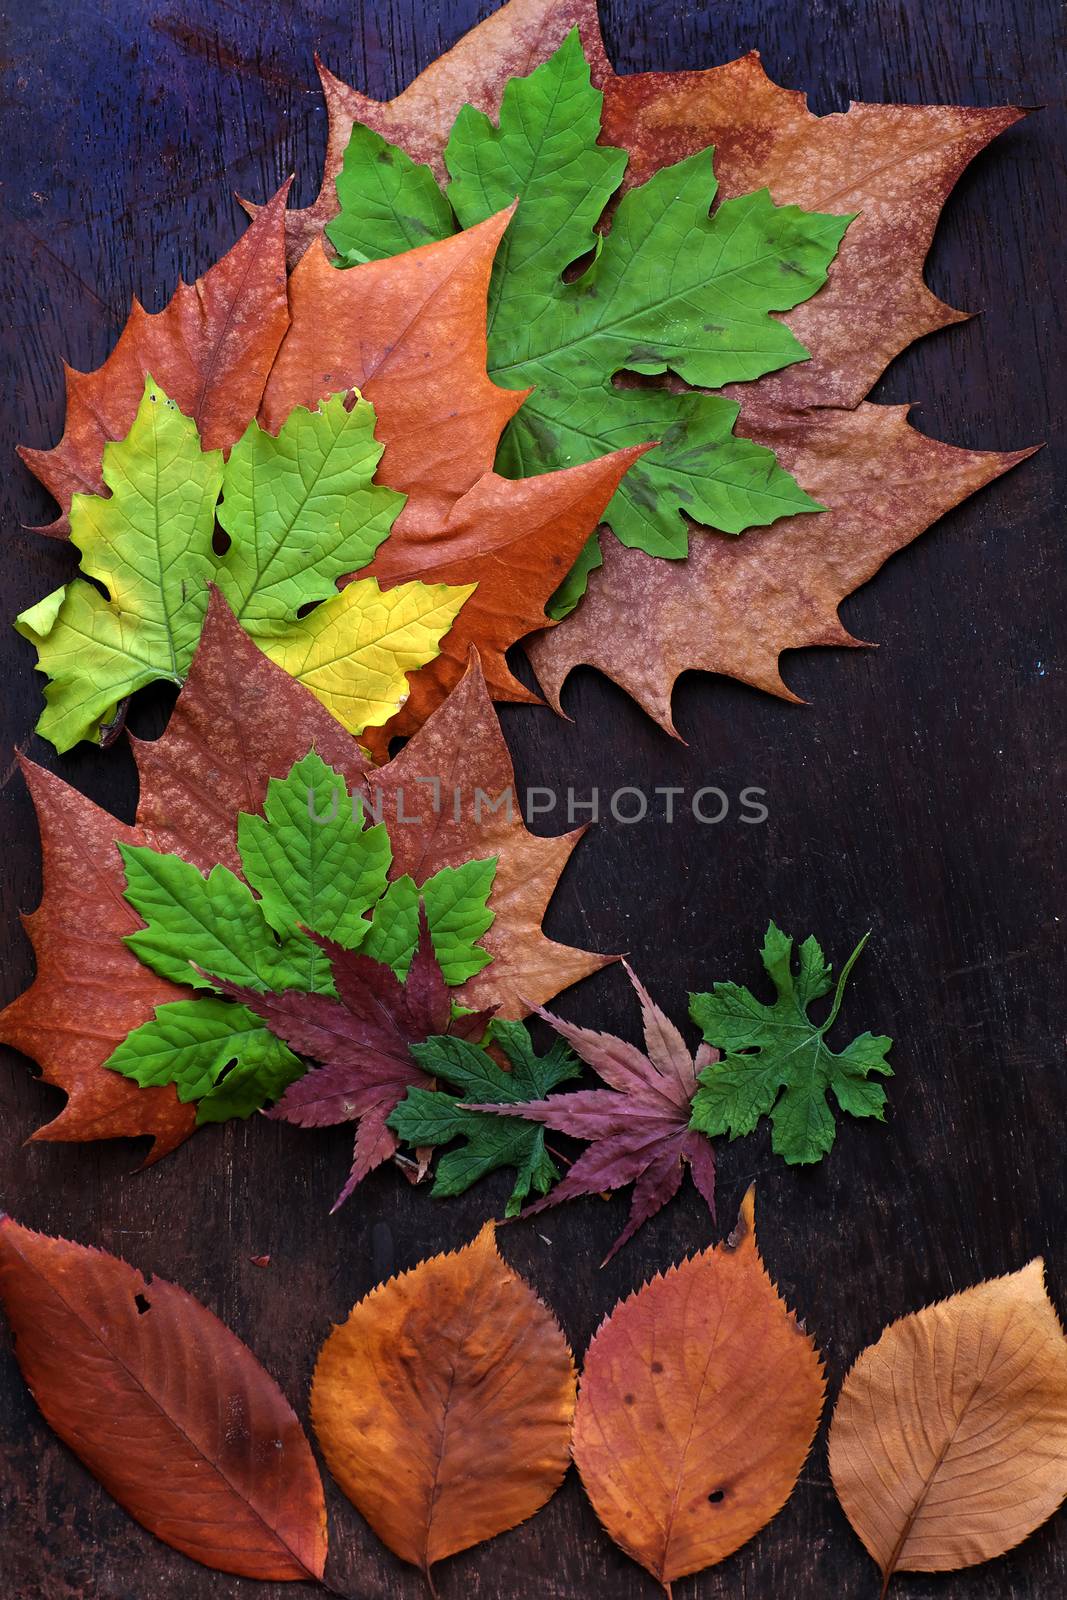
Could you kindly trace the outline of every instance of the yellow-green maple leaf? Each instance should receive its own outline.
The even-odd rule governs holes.
[[[84,574],[22,613],[15,627],[38,648],[38,668],[50,678],[38,730],[61,751],[98,734],[125,698],[154,680],[183,681],[198,642],[211,581],[217,582],[246,628],[278,663],[295,672],[354,733],[387,720],[406,696],[406,674],[431,660],[471,589],[408,583],[384,593],[369,579],[336,593],[337,580],[370,561],[403,505],[404,497],[372,480],[383,449],[374,438],[374,408],[357,396],[332,395],[316,411],[295,410],[274,437],[253,421],[224,464],[221,452],[203,452],[195,426],[150,378],[128,437],[105,446],[102,471],[110,496],[74,495],[70,530]],[[222,555],[214,549],[216,513],[229,541]]]

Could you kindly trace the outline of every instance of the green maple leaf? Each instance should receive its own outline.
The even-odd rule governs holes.
[[[494,919],[486,904],[495,876],[496,858],[441,869],[419,887],[408,877],[387,883],[392,851],[385,824],[367,826],[361,801],[348,793],[343,777],[313,751],[294,764],[286,778],[270,780],[262,815],[239,814],[236,835],[244,879],[220,864],[206,875],[180,857],[141,846],[119,846],[126,868],[126,897],[147,925],[125,939],[138,958],[164,978],[205,991],[201,998],[164,1004],[118,1046],[105,1064],[145,1086],[174,1082],[182,1099],[197,1099],[199,1122],[246,1115],[280,1093],[304,1069],[249,1010],[211,994],[211,977],[263,992],[294,990],[333,996],[330,957],[304,929],[390,963],[403,979],[418,937],[418,905],[424,901],[432,941],[446,982],[456,985],[492,960],[476,943]]]
[[[575,1055],[558,1039],[544,1057],[536,1056],[527,1030],[520,1022],[493,1021],[489,1037],[502,1048],[513,1068],[509,1073],[500,1068],[485,1050],[461,1038],[437,1037],[410,1048],[425,1072],[454,1086],[458,1093],[411,1088],[387,1121],[402,1140],[412,1146],[440,1146],[460,1138],[462,1145],[439,1158],[432,1193],[442,1198],[463,1193],[479,1179],[500,1168],[514,1168],[517,1178],[504,1213],[517,1216],[531,1190],[545,1195],[560,1175],[544,1144],[544,1127],[524,1120],[465,1109],[463,1101],[507,1105],[542,1099],[563,1081],[577,1077],[581,1069]]]
[[[467,228],[521,198],[494,266],[489,309],[489,372],[503,387],[535,389],[504,433],[497,464],[504,473],[527,475],[589,460],[625,445],[658,440],[660,446],[631,467],[604,516],[622,542],[660,556],[683,557],[688,551],[687,517],[728,534],[820,508],[776,462],[772,451],[732,434],[739,407],[723,397],[614,386],[616,373],[674,374],[706,389],[758,377],[809,355],[786,326],[769,313],[792,308],[818,290],[850,219],[773,205],[766,190],[724,202],[708,217],[716,189],[710,150],[688,157],[623,196],[606,237],[593,230],[625,171],[626,153],[596,144],[602,106],[575,30],[547,63],[506,87],[498,125],[469,105],[459,112],[447,149],[448,199],[460,224]],[[434,176],[365,128],[356,126],[337,185],[341,214],[327,229],[345,263],[388,255],[452,231]],[[555,616],[572,607],[599,555],[595,544],[553,608]],[[592,260],[573,282],[564,281],[564,271],[592,250]]]
[[[808,1015],[811,1004],[833,989],[831,970],[817,941],[811,936],[800,945],[794,972],[792,939],[770,922],[760,956],[778,994],[773,1006],[758,1001],[748,988],[732,983],[715,983],[711,993],[690,995],[690,1012],[707,1042],[723,1050],[723,1058],[703,1069],[693,1104],[691,1127],[711,1136],[727,1134],[732,1138],[752,1132],[761,1116],[769,1114],[773,1125],[772,1148],[790,1164],[818,1162],[832,1147],[837,1128],[826,1094],[831,1090],[842,1112],[884,1120],[885,1090],[867,1079],[870,1073],[893,1076],[886,1057],[893,1040],[865,1033],[836,1053],[824,1042],[838,1015],[847,979],[869,935],[863,937],[841,971],[829,1015],[818,1025]]]
[[[392,966],[398,977],[404,980],[418,939],[418,912],[420,897],[425,905],[436,955],[446,982],[456,986],[483,969],[492,958],[478,943],[495,919],[487,904],[495,877],[497,857],[472,860],[457,868],[445,867],[419,887],[408,874],[390,883],[376,909],[363,953]]]
[[[157,1006],[154,1018],[129,1034],[112,1054],[106,1065],[148,1087],[174,1083],[181,1102],[196,1101],[198,1124],[252,1114],[267,1101],[275,1099],[306,1070],[302,1061],[247,1008],[207,996]]]
[[[442,585],[402,584],[383,594],[369,581],[338,594],[336,581],[369,562],[404,504],[404,496],[372,482],[383,448],[374,438],[374,411],[368,402],[334,394],[315,411],[295,409],[274,438],[252,422],[224,465],[221,451],[203,452],[195,424],[150,379],[127,438],[104,445],[102,472],[111,497],[75,493],[70,511],[71,539],[81,553],[82,578],[76,578],[18,616],[15,627],[38,648],[38,669],[49,677],[38,731],[63,752],[113,719],[120,701],[154,680],[183,681],[199,638],[212,581],[220,587],[244,626],[270,656],[310,686],[353,732],[388,718],[407,691],[406,673],[431,660],[469,591]],[[220,556],[213,548],[216,515],[230,543]],[[324,652],[329,665],[342,661],[347,671],[320,678]],[[309,604],[317,607],[307,619],[298,616]]]

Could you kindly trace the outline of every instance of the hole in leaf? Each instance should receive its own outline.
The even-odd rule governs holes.
[[[721,1487],[712,1491],[708,1496],[709,1503],[714,1504],[719,1504],[724,1500],[726,1491]]]
[[[143,1293],[137,1292],[134,1297],[139,1316],[145,1314],[150,1308],[150,1302]]]
[[[232,542],[230,537],[220,525],[216,523],[212,539],[212,549],[214,554],[219,557],[225,556],[230,547]]]

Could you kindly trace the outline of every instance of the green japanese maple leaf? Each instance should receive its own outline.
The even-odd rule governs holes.
[[[621,542],[661,556],[682,557],[688,552],[687,518],[730,534],[819,507],[777,463],[771,450],[732,435],[739,406],[721,397],[613,384],[616,373],[673,374],[705,389],[754,378],[807,357],[808,352],[773,312],[792,308],[819,289],[850,219],[774,205],[766,190],[726,201],[709,217],[716,190],[710,149],[681,161],[623,196],[606,236],[594,229],[626,171],[626,152],[597,144],[602,104],[575,30],[550,60],[505,89],[498,126],[470,105],[460,110],[447,148],[448,202],[461,227],[468,227],[520,199],[495,264],[489,307],[489,371],[500,385],[534,390],[504,434],[497,463],[502,472],[525,475],[586,461],[625,445],[657,440],[661,444],[630,469],[604,515]],[[365,127],[356,125],[336,187],[342,211],[326,230],[346,263],[386,256],[445,235],[456,227],[432,174]],[[556,616],[575,603],[598,556],[594,548],[553,609]],[[563,273],[591,251],[591,260],[572,282]]]
[[[367,825],[361,801],[348,793],[343,777],[313,751],[294,765],[286,778],[270,780],[262,815],[240,814],[236,833],[243,878],[220,864],[205,875],[181,857],[142,846],[120,846],[126,869],[126,897],[146,924],[125,941],[144,963],[165,978],[205,991],[202,998],[166,1003],[119,1045],[105,1064],[146,1086],[174,1082],[182,1099],[198,1101],[198,1122],[247,1114],[279,1094],[304,1068],[247,1007],[224,1001],[210,993],[216,981],[261,993],[291,991],[334,996],[330,956],[305,929],[350,950],[363,948],[404,975],[419,935],[419,899],[425,904],[430,936],[446,982],[455,985],[492,959],[475,944],[494,919],[486,904],[495,876],[496,858],[442,869],[418,888],[407,878],[387,883],[393,855],[385,824]],[[413,898],[409,917],[407,884]]]
[[[404,496],[372,482],[383,448],[374,438],[375,413],[368,402],[335,394],[314,411],[296,409],[274,437],[252,422],[224,464],[221,451],[202,452],[196,425],[150,379],[127,438],[104,445],[102,472],[111,495],[74,494],[70,514],[71,538],[81,555],[82,574],[20,615],[15,627],[38,648],[38,668],[50,678],[38,731],[63,752],[83,738],[96,738],[126,697],[155,680],[183,681],[199,638],[212,581],[220,587],[243,625],[271,658],[305,680],[354,733],[388,718],[407,691],[406,673],[431,660],[469,591],[442,585],[400,584],[383,595],[372,581],[337,593],[337,580],[369,563],[404,504]],[[330,659],[346,662],[344,695],[321,693],[315,639],[328,633]],[[221,555],[214,550],[216,515],[229,543]],[[360,698],[360,667],[366,668],[366,695]],[[314,604],[313,623],[300,615]]]
[[[832,1092],[840,1109],[854,1116],[884,1119],[885,1091],[879,1083],[869,1082],[870,1073],[893,1076],[886,1057],[893,1040],[864,1032],[839,1053],[830,1049],[825,1038],[837,1019],[847,979],[869,936],[865,935],[841,970],[828,1016],[818,1025],[807,1015],[812,1004],[833,989],[831,970],[815,937],[809,937],[800,945],[794,971],[793,940],[770,922],[760,955],[778,995],[773,1005],[761,1003],[748,988],[732,983],[715,983],[711,993],[690,995],[690,1012],[707,1042],[720,1048],[723,1056],[700,1072],[690,1126],[710,1136],[727,1134],[732,1138],[752,1132],[762,1115],[772,1117],[772,1148],[790,1164],[816,1163],[832,1148],[837,1128],[826,1094]]]
[[[545,1128],[519,1119],[466,1109],[464,1101],[504,1105],[544,1099],[557,1085],[580,1074],[580,1063],[563,1041],[556,1041],[546,1055],[538,1058],[523,1023],[497,1020],[491,1024],[490,1039],[502,1048],[513,1069],[506,1073],[482,1047],[457,1037],[435,1037],[410,1048],[424,1072],[453,1086],[458,1093],[411,1088],[387,1121],[402,1140],[413,1146],[439,1146],[462,1140],[458,1148],[446,1152],[438,1161],[432,1193],[440,1198],[460,1194],[481,1178],[500,1168],[514,1168],[517,1179],[504,1211],[507,1216],[517,1215],[532,1189],[545,1195],[560,1175],[545,1147]]]

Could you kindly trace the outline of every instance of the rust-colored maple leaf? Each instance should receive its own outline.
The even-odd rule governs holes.
[[[0,1014],[0,1040],[23,1050],[41,1063],[45,1080],[67,1091],[68,1105],[36,1138],[71,1140],[151,1134],[154,1160],[175,1147],[194,1129],[193,1107],[179,1104],[172,1088],[144,1089],[102,1066],[120,1039],[151,1016],[156,1005],[186,993],[150,973],[122,943],[139,921],[123,897],[125,880],[117,841],[177,853],[205,872],[219,862],[240,872],[236,843],[237,815],[261,810],[269,777],[283,776],[312,746],[388,824],[393,846],[393,877],[411,873],[420,883],[444,866],[458,867],[475,857],[497,856],[497,868],[489,905],[495,920],[483,942],[493,961],[454,993],[462,1003],[519,1017],[611,959],[557,944],[541,933],[541,918],[582,829],[555,839],[531,835],[521,819],[511,760],[476,659],[463,681],[393,762],[372,770],[354,740],[311,693],[261,653],[215,593],[191,672],[161,739],[133,743],[141,783],[136,825],[127,829],[60,780],[28,767],[45,843],[45,883],[41,907],[26,920],[38,964],[32,986]]]
[[[774,201],[811,210],[856,213],[823,289],[783,318],[810,352],[810,359],[725,392],[743,407],[735,431],[771,448],[804,489],[830,509],[814,521],[793,518],[737,537],[701,532],[687,561],[665,561],[622,546],[606,531],[602,536],[604,567],[592,575],[586,600],[559,626],[527,646],[543,690],[559,709],[560,690],[573,666],[590,663],[620,684],[671,733],[671,691],[680,672],[694,668],[723,673],[792,699],[777,670],[781,650],[813,644],[856,645],[837,617],[841,601],[945,512],[1029,454],[961,451],[924,437],[907,425],[905,408],[861,404],[885,366],[914,339],[965,316],[940,302],[923,281],[923,262],[944,200],[969,160],[1023,114],[1018,108],[852,105],[847,112],[814,116],[802,95],[769,80],[755,53],[710,70],[619,76],[606,59],[595,0],[510,0],[388,103],[361,96],[320,67],[331,124],[323,187],[313,207],[290,215],[291,247],[304,247],[338,210],[334,186],[354,119],[362,121],[443,175],[443,150],[456,114],[465,101],[495,115],[508,79],[546,59],[575,24],[604,100],[602,141],[628,151],[627,186],[641,183],[666,165],[713,144],[721,199],[768,187]]]
[[[230,251],[193,285],[180,282],[170,302],[160,313],[147,313],[137,301],[113,351],[99,369],[85,374],[66,367],[67,409],[64,437],[50,450],[20,447],[21,458],[60,503],[62,514],[45,532],[67,535],[72,493],[107,494],[101,471],[104,443],[126,437],[134,420],[149,373],[182,411],[196,422],[204,450],[227,448],[238,439],[258,410],[264,386],[289,321],[285,271],[284,226],[287,181]]]

